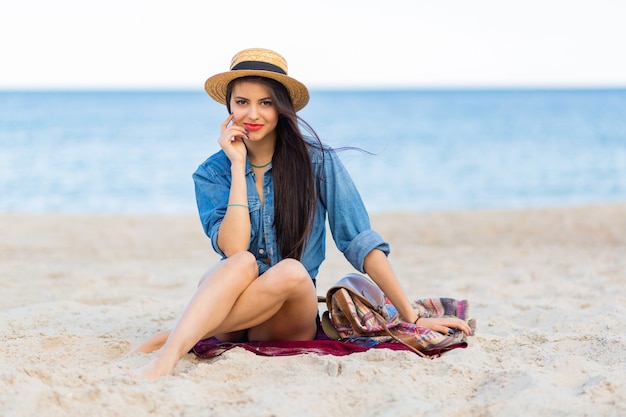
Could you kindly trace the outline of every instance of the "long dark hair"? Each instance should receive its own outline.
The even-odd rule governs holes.
[[[282,259],[290,258],[301,259],[306,241],[311,228],[316,210],[317,197],[313,167],[308,147],[314,147],[322,149],[322,143],[313,129],[303,120],[296,113],[286,88],[280,82],[264,77],[243,77],[230,82],[227,89],[226,100],[227,108],[230,113],[230,100],[234,84],[238,81],[249,80],[262,83],[270,91],[279,116],[276,131],[276,141],[274,153],[272,159],[272,170],[275,194],[274,225]],[[310,136],[306,141],[300,128],[301,124]]]

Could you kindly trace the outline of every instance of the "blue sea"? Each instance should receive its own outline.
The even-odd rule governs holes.
[[[299,114],[316,129],[323,141],[335,147],[358,147],[364,151],[344,150],[340,154],[371,212],[422,211],[567,206],[626,201],[626,90],[589,90],[429,90],[407,91],[312,91],[310,104]],[[216,140],[227,111],[200,91],[0,92],[0,212],[61,213],[196,213],[192,174],[198,165],[218,149]]]

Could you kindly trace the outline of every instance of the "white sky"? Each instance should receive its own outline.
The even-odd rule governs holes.
[[[226,70],[234,53],[249,47],[266,47],[278,51],[287,58],[291,74],[312,88],[400,87],[566,86],[626,86],[626,0],[533,0],[517,1],[495,0],[400,0],[396,1],[348,0],[217,0],[98,0],[18,0],[5,3],[0,10],[0,89],[37,88],[201,88],[207,76]]]

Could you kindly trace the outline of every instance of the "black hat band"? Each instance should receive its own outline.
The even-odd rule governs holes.
[[[277,66],[269,63],[256,61],[243,61],[234,66],[231,70],[257,70],[268,71],[282,74],[287,76],[287,74],[284,70]]]

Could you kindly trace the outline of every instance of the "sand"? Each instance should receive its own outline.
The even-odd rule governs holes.
[[[189,354],[180,362],[173,375],[154,381],[136,381],[125,373],[150,361],[151,355],[126,356],[131,347],[150,334],[171,326],[194,291],[200,274],[217,260],[195,216],[145,216],[0,214],[0,412],[0,416],[348,416],[499,416],[508,415],[575,416],[626,416],[626,204],[594,207],[437,213],[393,213],[372,216],[372,224],[393,245],[390,258],[410,298],[441,296],[469,299],[471,316],[477,320],[477,332],[466,349],[456,349],[434,360],[422,359],[413,353],[375,350],[343,357],[307,355],[267,358],[236,348],[213,360],[199,360]],[[317,284],[320,294],[351,268],[332,245]]]

